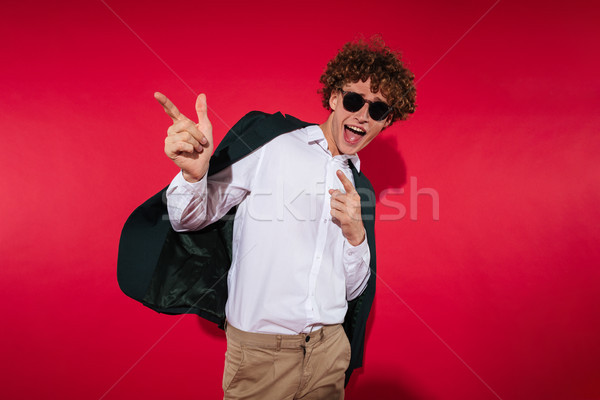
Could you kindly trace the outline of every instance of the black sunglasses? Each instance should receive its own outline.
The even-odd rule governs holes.
[[[376,121],[383,121],[390,113],[394,109],[383,101],[376,101],[374,102],[364,99],[360,94],[353,92],[340,89],[343,97],[343,108],[350,112],[356,112],[362,109],[365,103],[369,103],[368,111],[371,118]]]

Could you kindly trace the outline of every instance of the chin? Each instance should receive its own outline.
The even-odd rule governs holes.
[[[337,147],[339,148],[338,149],[341,154],[352,155],[358,152],[363,147],[359,141],[358,143],[352,145],[342,141],[342,145]]]
[[[342,134],[339,142],[340,146],[338,146],[339,151],[343,154],[355,154],[364,147],[365,138],[364,136],[356,141],[348,141],[346,137]]]

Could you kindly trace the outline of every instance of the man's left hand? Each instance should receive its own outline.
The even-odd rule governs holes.
[[[341,170],[337,170],[337,176],[342,183],[346,193],[336,189],[330,189],[329,192],[331,196],[331,213],[334,223],[341,227],[343,235],[351,245],[356,246],[362,243],[365,238],[365,233],[361,215],[361,208],[360,197],[352,183]]]

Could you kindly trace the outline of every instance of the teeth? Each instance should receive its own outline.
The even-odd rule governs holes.
[[[345,127],[352,131],[362,135],[363,133],[364,135],[365,131],[359,128],[351,126],[347,126]]]

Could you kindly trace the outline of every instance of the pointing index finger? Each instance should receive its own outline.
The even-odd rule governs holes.
[[[159,92],[155,92],[154,95],[155,99],[160,103],[164,110],[166,114],[172,118],[173,122],[179,121],[185,118],[179,111],[175,105],[163,94]]]
[[[356,192],[355,188],[351,181],[348,178],[341,170],[337,170],[337,174],[338,178],[342,183],[347,194],[354,192]]]

